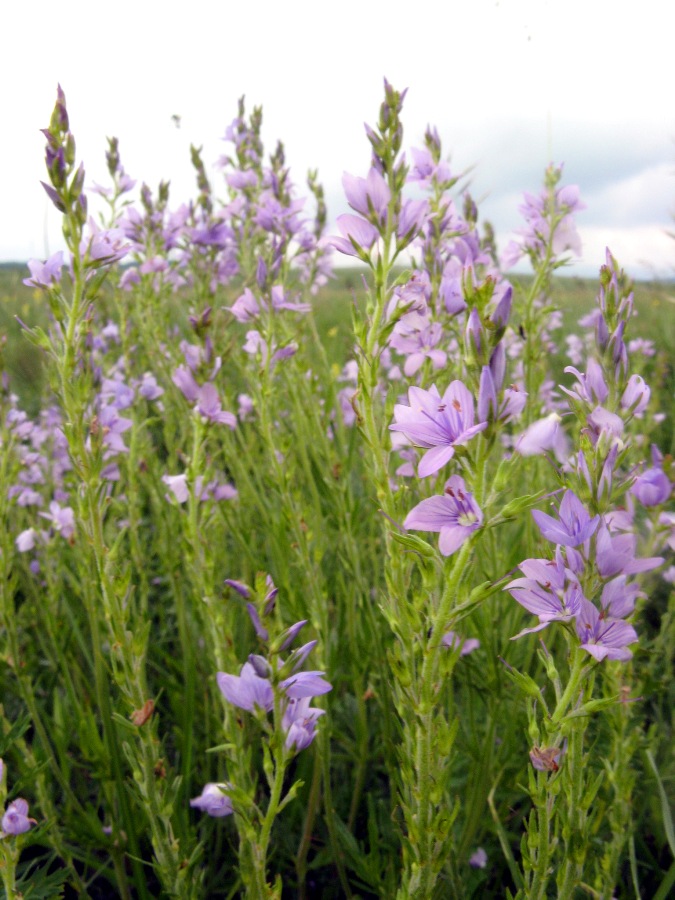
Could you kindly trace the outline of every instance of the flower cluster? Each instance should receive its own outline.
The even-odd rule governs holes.
[[[556,544],[555,559],[527,559],[518,566],[524,576],[509,583],[507,588],[515,599],[529,612],[538,617],[538,625],[523,630],[516,637],[542,630],[553,622],[572,623],[581,646],[598,661],[606,658],[624,661],[633,656],[628,646],[638,640],[635,628],[625,620],[633,613],[636,599],[642,595],[637,585],[628,580],[631,575],[649,570],[664,562],[661,558],[635,559],[635,535],[611,531],[612,520],[598,515],[592,517],[576,495],[570,489],[564,493],[557,518],[538,511],[532,513],[543,537]]]
[[[3,815],[0,824],[0,840],[12,836],[17,836],[25,833],[29,831],[33,825],[37,824],[35,819],[28,817],[28,804],[26,800],[22,798],[17,798],[10,802]],[[4,762],[0,758],[0,785],[2,785],[5,772]]]
[[[246,608],[257,637],[267,654],[250,654],[237,676],[221,671],[216,676],[218,688],[227,702],[254,715],[268,740],[276,732],[283,739],[283,758],[279,764],[285,766],[294,755],[310,746],[316,735],[317,722],[326,710],[310,706],[311,699],[333,690],[322,671],[303,671],[301,667],[318,642],[314,639],[293,650],[285,660],[279,655],[288,651],[298,635],[307,624],[307,620],[300,620],[276,635],[274,613],[278,591],[269,574],[264,579],[258,577],[255,590],[239,580],[229,579],[225,583],[247,601]],[[227,791],[233,791],[230,785],[209,783],[191,804],[213,816],[225,816],[235,811]]]

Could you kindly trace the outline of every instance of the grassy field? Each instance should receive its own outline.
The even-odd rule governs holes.
[[[28,323],[46,326],[48,322],[48,306],[42,291],[24,286],[23,280],[29,273],[24,265],[16,263],[0,264],[0,363],[7,372],[13,389],[29,412],[34,412],[43,386],[42,363],[39,352],[24,338],[17,316]],[[638,282],[635,286],[635,308],[637,312],[631,338],[638,337],[653,341],[661,352],[657,370],[657,362],[645,360],[646,374],[657,378],[660,385],[673,398],[675,387],[673,349],[675,345],[675,284],[666,282]],[[329,284],[321,290],[315,301],[315,312],[320,333],[325,336],[325,345],[330,361],[340,368],[352,355],[351,307],[363,301],[365,269],[340,268]],[[577,320],[591,310],[598,288],[597,280],[574,277],[559,277],[554,284],[553,301],[563,314],[563,334],[578,331]],[[570,362],[564,355],[564,342],[561,338],[559,357],[554,364],[554,370],[561,371]],[[528,288],[528,277],[512,278],[516,290]],[[665,446],[674,449],[672,429],[667,426]],[[222,305],[230,303],[234,298],[223,294]]]

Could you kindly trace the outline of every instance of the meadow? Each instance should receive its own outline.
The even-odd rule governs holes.
[[[371,166],[343,180],[349,212],[328,235],[323,191],[314,172],[300,188],[279,144],[267,152],[260,139],[262,110],[241,107],[226,131],[221,180],[212,183],[198,147],[192,149],[196,188],[192,202],[173,207],[168,181],[149,187],[126,174],[117,140],[108,140],[109,186],[89,188],[61,88],[45,136],[46,192],[63,217],[65,252],[0,269],[1,396],[0,589],[0,865],[5,897],[178,898],[636,898],[666,900],[675,886],[675,833],[672,820],[675,513],[673,506],[675,287],[670,283],[633,283],[608,249],[595,280],[565,277],[566,264],[579,249],[574,214],[582,201],[556,165],[545,170],[541,193],[522,201],[523,226],[511,244],[499,248],[431,128],[416,145],[404,132],[404,96],[385,82],[384,100],[364,139]],[[513,276],[509,267],[524,257],[532,274]],[[339,254],[360,266],[333,266]]]

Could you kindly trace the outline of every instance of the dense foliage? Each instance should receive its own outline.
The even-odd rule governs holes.
[[[574,220],[580,197],[552,164],[540,195],[525,195],[522,230],[502,254],[444,155],[435,129],[404,156],[401,95],[386,83],[378,122],[366,130],[372,156],[365,177],[343,176],[349,212],[338,218],[339,235],[327,236],[324,197],[315,172],[308,179],[311,213],[291,181],[281,143],[267,159],[260,139],[261,111],[241,108],[226,132],[221,184],[212,185],[198,148],[191,150],[198,188],[193,202],[173,208],[167,182],[135,192],[114,138],[108,142],[109,187],[87,190],[61,88],[45,138],[49,197],[62,215],[66,251],[30,264],[26,279],[45,307],[21,309],[21,328],[44,360],[44,389],[20,395],[5,373],[1,401],[0,567],[2,867],[5,895],[119,897],[666,897],[675,880],[675,841],[670,811],[675,515],[672,504],[672,362],[666,343],[639,333],[641,300],[608,250],[594,300],[565,334],[556,301],[556,273],[580,247]],[[342,345],[341,312],[327,307],[327,286],[336,252],[362,261],[365,278],[353,278],[351,338]],[[508,279],[504,272],[523,256],[532,264],[532,279]],[[92,193],[105,200],[105,215],[90,216]],[[673,324],[659,318],[657,337]]]

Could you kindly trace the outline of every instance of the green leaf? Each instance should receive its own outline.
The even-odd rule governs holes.
[[[655,777],[661,803],[663,822],[666,835],[671,853],[675,859],[675,834],[669,800],[667,796],[655,761],[651,751],[647,750],[646,755]]]

